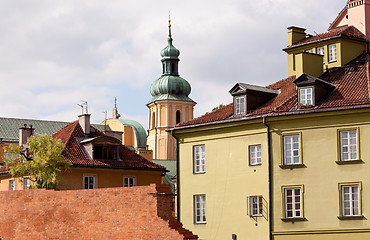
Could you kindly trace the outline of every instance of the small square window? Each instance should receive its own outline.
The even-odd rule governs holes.
[[[357,182],[359,183],[341,183],[339,184],[340,196],[340,207],[341,205],[340,219],[355,218],[362,217],[361,206],[361,201],[362,197],[361,192],[361,182]]]
[[[301,187],[287,188],[284,188],[284,198],[285,216],[284,216],[286,219],[301,218],[303,217],[302,196],[302,189]]]
[[[9,181],[9,190],[16,190],[16,184],[14,183],[16,183],[14,179],[10,180]]]
[[[252,145],[254,146],[249,146],[249,161],[251,166],[256,165],[261,165],[262,161],[261,160],[261,145]]]
[[[194,195],[194,223],[197,224],[202,224],[206,223],[206,195],[202,194],[204,195]]]
[[[284,141],[283,140],[284,148],[284,165],[292,165],[301,164],[300,149],[300,135],[296,134],[298,135],[291,135],[285,136],[283,137]]]
[[[359,159],[358,154],[358,145],[357,130],[346,130],[344,131],[340,131],[340,152],[341,156],[340,159],[342,161],[354,161]]]
[[[95,189],[95,176],[84,176],[84,189]]]
[[[336,61],[337,59],[337,57],[336,44],[330,44],[332,45],[328,45],[329,54],[328,55],[328,59],[329,63],[332,62]]]
[[[194,173],[205,173],[205,145],[199,145],[193,147],[193,159],[194,169]]]
[[[312,88],[300,88],[299,91],[299,103],[302,105],[313,105],[313,99]]]
[[[29,189],[30,187],[30,178],[24,178],[23,181],[23,189]]]
[[[319,47],[317,48],[316,49],[316,54],[322,55],[323,57],[323,64],[325,64],[325,53],[324,55],[325,52],[324,47]]]
[[[136,179],[135,177],[131,177],[128,176],[124,177],[124,187],[131,187],[136,186]]]
[[[249,204],[248,205],[249,214],[251,217],[255,217],[262,216],[263,203],[262,199],[263,200],[262,196],[252,196],[248,197],[248,199]]]
[[[245,114],[246,110],[244,109],[246,108],[245,105],[246,105],[245,100],[245,96],[237,96],[239,97],[235,97],[235,115],[240,115]]]

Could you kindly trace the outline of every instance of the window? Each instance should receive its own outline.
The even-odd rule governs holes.
[[[301,105],[311,105],[313,104],[312,89],[313,88],[300,88],[299,91],[299,95],[300,101],[299,101]]]
[[[245,96],[238,96],[240,97],[235,97],[235,115],[238,115],[245,114]]]
[[[9,190],[16,190],[15,180],[11,179],[13,180],[9,180]]]
[[[285,188],[284,190],[284,194],[285,218],[289,219],[290,218],[302,218],[302,194],[301,187],[298,187],[294,188]]]
[[[313,53],[313,49],[308,49],[310,50],[306,50],[307,53]]]
[[[136,186],[136,178],[134,177],[130,177],[126,176],[125,178],[124,176],[124,187],[131,187]]]
[[[324,47],[319,47],[316,49],[316,53],[323,56],[323,64],[325,64],[325,56],[324,51],[325,53]]]
[[[194,195],[194,223],[199,224],[207,223],[206,222],[206,196],[204,195]]]
[[[262,215],[262,210],[263,206],[262,201],[263,200],[262,196],[251,196],[247,198],[248,203],[249,201],[248,208],[248,212],[251,217],[263,216]]]
[[[180,123],[181,119],[181,114],[179,110],[177,110],[176,113],[176,124]]]
[[[205,173],[205,145],[197,145],[199,146],[194,146],[193,149],[194,171],[194,173]]]
[[[333,62],[337,60],[337,56],[335,55],[337,55],[336,50],[336,44],[330,44],[332,45],[328,45],[329,53],[328,60],[329,62]]]
[[[301,164],[300,157],[300,143],[299,138],[300,140],[300,135],[291,135],[287,136],[284,136],[284,165],[288,165]]]
[[[340,160],[343,161],[351,161],[358,160],[357,137],[357,130],[348,130],[344,131],[340,131],[340,151],[341,155]]]
[[[361,183],[349,183],[351,184],[345,183],[347,184],[339,184],[340,195],[341,197],[340,201],[341,205],[341,217],[361,217]]]
[[[94,148],[94,159],[111,160],[117,160],[117,146],[101,146],[95,145]]]
[[[252,145],[254,146],[249,146],[249,159],[250,165],[261,165],[261,145]]]
[[[23,181],[23,189],[29,189],[30,187],[30,178],[24,178]]]
[[[84,176],[84,189],[95,189],[95,176]]]

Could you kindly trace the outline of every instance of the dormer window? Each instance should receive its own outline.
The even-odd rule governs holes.
[[[235,97],[235,113],[236,115],[240,115],[245,114],[245,96],[237,96],[239,97]]]
[[[312,88],[300,88],[299,91],[299,101],[300,105],[313,105],[313,92]]]
[[[243,116],[256,109],[279,94],[280,90],[253,85],[241,83],[237,83],[229,92],[233,96],[234,112],[234,117],[239,117]]]
[[[103,146],[95,145],[94,148],[94,159],[111,160],[117,160],[117,146]]]

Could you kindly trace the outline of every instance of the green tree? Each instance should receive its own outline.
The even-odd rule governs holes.
[[[6,161],[10,174],[14,177],[20,177],[29,176],[31,181],[36,182],[33,188],[37,188],[56,189],[62,171],[68,168],[71,164],[65,161],[61,152],[64,150],[64,145],[60,139],[54,139],[44,134],[29,137],[27,143],[28,148],[25,150],[20,146],[10,145],[5,150],[7,153]]]

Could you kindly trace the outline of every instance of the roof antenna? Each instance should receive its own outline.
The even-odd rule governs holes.
[[[106,130],[107,122],[106,124],[107,118],[107,110],[104,110],[106,111],[101,112],[105,114],[104,127],[104,132],[106,132]]]
[[[76,104],[81,107],[82,113],[83,115],[84,113],[84,107],[85,109],[85,113],[88,114],[88,102],[83,100],[81,100],[82,104]]]

